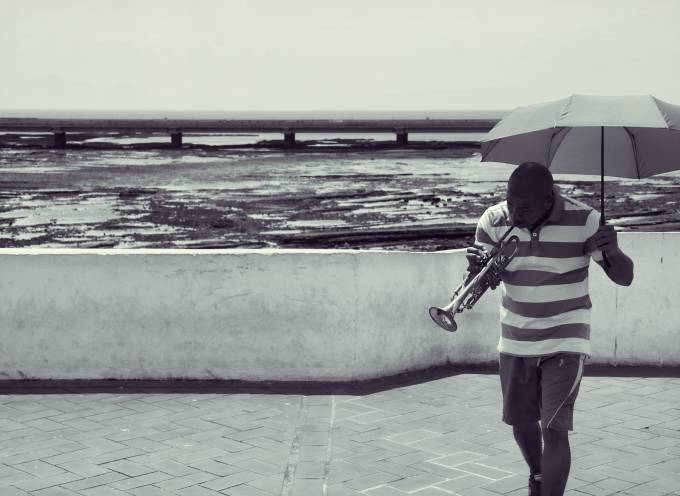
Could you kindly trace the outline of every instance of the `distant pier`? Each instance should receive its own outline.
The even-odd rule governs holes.
[[[53,146],[57,148],[66,147],[69,132],[134,132],[167,133],[171,145],[178,148],[182,146],[183,133],[199,133],[252,132],[265,133],[277,132],[282,134],[285,147],[296,147],[296,133],[312,132],[319,133],[394,133],[397,145],[407,145],[409,133],[476,133],[487,132],[494,127],[499,119],[302,119],[297,120],[285,119],[251,119],[247,120],[223,119],[95,119],[72,118],[68,119],[7,117],[0,119],[0,131],[11,132],[44,132],[53,134]]]

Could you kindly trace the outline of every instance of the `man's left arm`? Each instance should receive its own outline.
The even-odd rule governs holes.
[[[596,261],[603,269],[609,278],[618,285],[628,286],[632,283],[634,276],[634,265],[632,260],[622,251],[618,245],[617,233],[612,225],[604,225],[599,227],[597,231],[588,241],[590,248],[601,250],[606,259]]]

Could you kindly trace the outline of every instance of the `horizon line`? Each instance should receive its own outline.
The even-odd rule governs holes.
[[[0,109],[0,111],[46,111],[50,112],[61,111],[98,111],[121,112],[460,112],[464,111],[479,112],[507,112],[512,109],[479,109],[469,108],[447,109],[336,109],[248,109],[133,109],[89,108],[14,108],[6,107]]]

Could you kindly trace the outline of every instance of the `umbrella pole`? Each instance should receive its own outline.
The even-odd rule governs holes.
[[[600,225],[605,225],[605,218],[604,195],[604,126],[601,126],[601,212]]]
[[[600,224],[601,226],[605,225],[604,194],[604,126],[601,126],[601,211]],[[612,267],[608,260],[605,252],[603,251],[602,253],[605,264],[608,267]]]

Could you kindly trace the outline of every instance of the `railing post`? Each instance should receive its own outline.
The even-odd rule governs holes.
[[[53,134],[53,144],[54,148],[65,148],[66,146],[66,133],[67,132],[59,130],[61,131],[55,131]]]
[[[284,146],[287,147],[294,147],[295,145],[295,133],[294,131],[286,130],[288,131],[284,131]]]
[[[182,132],[178,131],[175,131],[171,132],[171,141],[172,147],[181,148],[182,146]]]
[[[408,134],[406,131],[402,130],[401,131],[397,131],[396,136],[398,146],[399,145],[407,145],[408,143]]]

